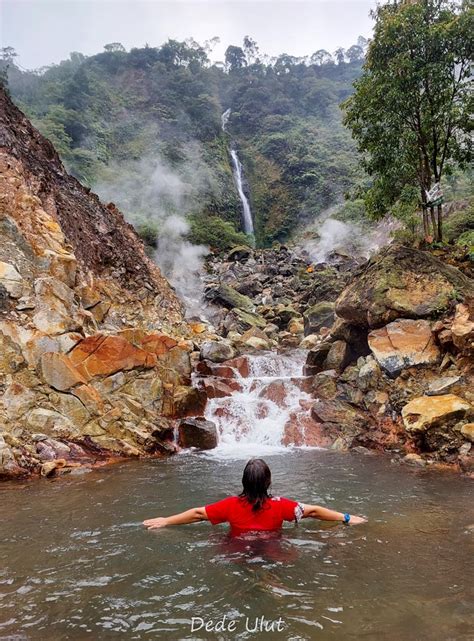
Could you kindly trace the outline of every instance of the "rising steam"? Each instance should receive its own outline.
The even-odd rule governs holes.
[[[203,267],[203,258],[208,252],[208,247],[191,244],[186,238],[189,231],[189,226],[185,218],[186,214],[196,208],[196,204],[204,193],[215,190],[214,179],[208,167],[202,159],[198,145],[189,145],[186,157],[180,164],[179,173],[165,159],[157,154],[129,162],[109,165],[100,182],[93,187],[102,199],[116,203],[129,221],[138,229],[145,227],[149,235],[156,234],[157,249],[154,253],[154,260],[185,303],[189,314],[199,314],[203,288],[200,275]]]

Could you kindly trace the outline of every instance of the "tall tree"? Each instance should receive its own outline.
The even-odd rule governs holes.
[[[440,183],[444,175],[454,163],[464,164],[470,159],[469,114],[472,110],[472,88],[469,83],[470,64],[472,60],[474,27],[473,12],[466,2],[454,2],[447,0],[407,0],[379,6],[373,13],[376,21],[373,39],[370,43],[362,76],[355,83],[355,92],[344,104],[345,120],[364,155],[365,167],[374,179],[366,197],[368,208],[375,217],[380,217],[412,194],[415,185],[419,194],[419,203],[412,201],[413,208],[421,204],[425,236],[429,236],[429,222],[434,240],[442,240],[442,205],[438,204],[436,214],[427,194],[435,183]]]

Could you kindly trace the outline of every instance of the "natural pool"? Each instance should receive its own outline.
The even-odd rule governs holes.
[[[0,639],[40,641],[122,639],[282,639],[418,641],[464,641],[473,638],[472,573],[474,523],[471,482],[454,474],[391,465],[388,458],[312,450],[286,450],[283,454],[265,456],[273,471],[273,493],[369,516],[369,524],[350,528],[306,519],[297,528],[288,523],[281,538],[242,543],[228,542],[223,525],[215,528],[206,523],[148,532],[139,525],[144,518],[174,512],[216,500],[239,490],[244,461],[190,453],[163,461],[131,462],[55,480],[0,485],[1,508],[0,597]],[[192,616],[217,623],[226,616],[225,625],[235,621],[235,631],[191,631]],[[259,632],[260,616],[268,622],[282,620],[283,631]]]

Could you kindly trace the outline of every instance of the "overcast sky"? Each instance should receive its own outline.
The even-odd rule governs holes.
[[[217,35],[222,40],[211,55],[213,60],[222,60],[225,49],[229,44],[240,45],[244,36],[249,35],[255,39],[263,52],[272,56],[283,53],[299,56],[310,54],[323,47],[331,52],[339,46],[347,47],[355,43],[359,35],[369,36],[373,26],[368,13],[377,3],[373,0],[103,0],[0,0],[0,32],[1,46],[14,46],[19,56],[17,60],[23,68],[36,68],[66,59],[71,51],[78,51],[90,55],[101,51],[104,44],[117,41],[122,43],[127,49],[148,44],[155,47],[170,38],[181,40],[191,36],[200,43]]]

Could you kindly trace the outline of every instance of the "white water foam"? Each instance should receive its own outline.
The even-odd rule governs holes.
[[[250,368],[250,376],[245,378],[236,373],[235,378],[241,386],[241,391],[236,391],[231,396],[209,400],[205,416],[218,426],[219,440],[217,448],[206,453],[210,456],[221,458],[246,458],[284,452],[288,448],[282,443],[285,427],[292,412],[301,411],[300,401],[311,400],[310,395],[303,391],[294,379],[301,377],[305,354],[296,352],[292,357],[270,353],[248,357]]]

